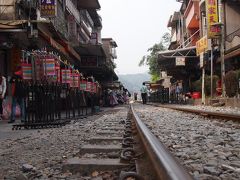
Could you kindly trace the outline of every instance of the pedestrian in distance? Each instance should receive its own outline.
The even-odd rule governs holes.
[[[134,94],[134,100],[137,101],[137,95],[138,95],[136,91]]]
[[[2,74],[0,71],[0,120],[2,120],[3,116],[3,106],[2,106],[6,91],[6,79]]]
[[[16,105],[19,104],[21,111],[21,122],[25,122],[26,118],[25,102],[26,94],[26,90],[24,86],[24,84],[22,78],[22,73],[20,69],[19,71],[15,72],[13,76],[10,81],[10,82],[12,86],[12,101],[11,114],[11,118],[9,122],[7,123],[13,123],[15,122],[16,112]]]
[[[144,82],[143,82],[142,86],[140,90],[143,104],[146,104],[147,102],[147,93],[148,91],[146,86]]]

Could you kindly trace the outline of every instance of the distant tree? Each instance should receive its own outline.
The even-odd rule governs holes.
[[[155,82],[156,81],[160,79],[160,70],[158,66],[158,60],[157,62],[158,56],[158,52],[167,50],[168,47],[170,43],[171,35],[169,33],[165,33],[162,37],[160,43],[156,44],[155,44],[150,48],[148,50],[149,54],[142,57],[142,58],[139,63],[139,66],[148,65],[149,67],[149,73],[151,76],[151,80]]]

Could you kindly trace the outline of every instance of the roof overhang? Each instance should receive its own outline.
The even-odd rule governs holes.
[[[79,46],[75,47],[75,50],[82,56],[97,56],[106,57],[106,55],[102,46],[103,45],[99,45],[85,44],[80,44]]]
[[[26,32],[27,30],[25,26],[25,24],[29,21],[25,20],[0,20],[0,32]]]
[[[189,47],[173,50],[169,50],[161,52],[158,53],[158,59],[159,61],[170,58],[183,57],[197,57],[196,54],[196,46],[191,46],[193,47]]]
[[[181,16],[180,17],[180,12],[176,12],[176,11],[172,14],[174,15],[171,15],[167,26],[169,27],[173,27],[175,25],[173,24],[180,20]]]
[[[158,65],[161,71],[162,70],[167,71],[170,76],[174,75],[168,72],[172,71],[176,71],[180,72],[184,71],[188,71],[192,69],[196,69],[198,66],[199,61],[199,57],[197,56],[196,55],[196,47],[194,46],[190,47],[189,47],[173,50],[167,50],[169,51],[160,52],[158,55]],[[180,58],[179,57],[185,58],[185,65],[176,65],[176,58]]]
[[[101,7],[98,0],[79,0],[78,3],[78,7],[82,9],[100,9]]]
[[[102,27],[102,20],[100,16],[97,12],[96,9],[88,9],[88,13],[89,13],[92,19],[93,20],[96,27]]]

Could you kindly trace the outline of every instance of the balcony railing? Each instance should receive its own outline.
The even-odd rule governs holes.
[[[65,37],[63,38],[67,38],[68,37],[67,26],[67,21],[66,23],[64,12],[61,6],[56,7],[58,8],[57,11],[58,13],[55,19],[54,17],[51,21],[55,29],[59,32]]]
[[[80,13],[80,19],[85,22],[87,23],[85,24],[89,24],[89,25],[92,29],[94,27],[94,23],[92,19],[87,10],[81,10]]]
[[[80,14],[76,7],[75,6],[72,2],[71,0],[67,0],[66,3],[66,7],[69,11],[75,18],[78,24],[79,22],[80,24]]]

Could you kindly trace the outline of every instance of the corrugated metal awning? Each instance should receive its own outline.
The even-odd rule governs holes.
[[[158,53],[158,59],[161,60],[170,58],[183,57],[197,57],[196,54],[196,46],[191,46],[193,47],[188,47],[174,50],[170,50],[161,52]]]

